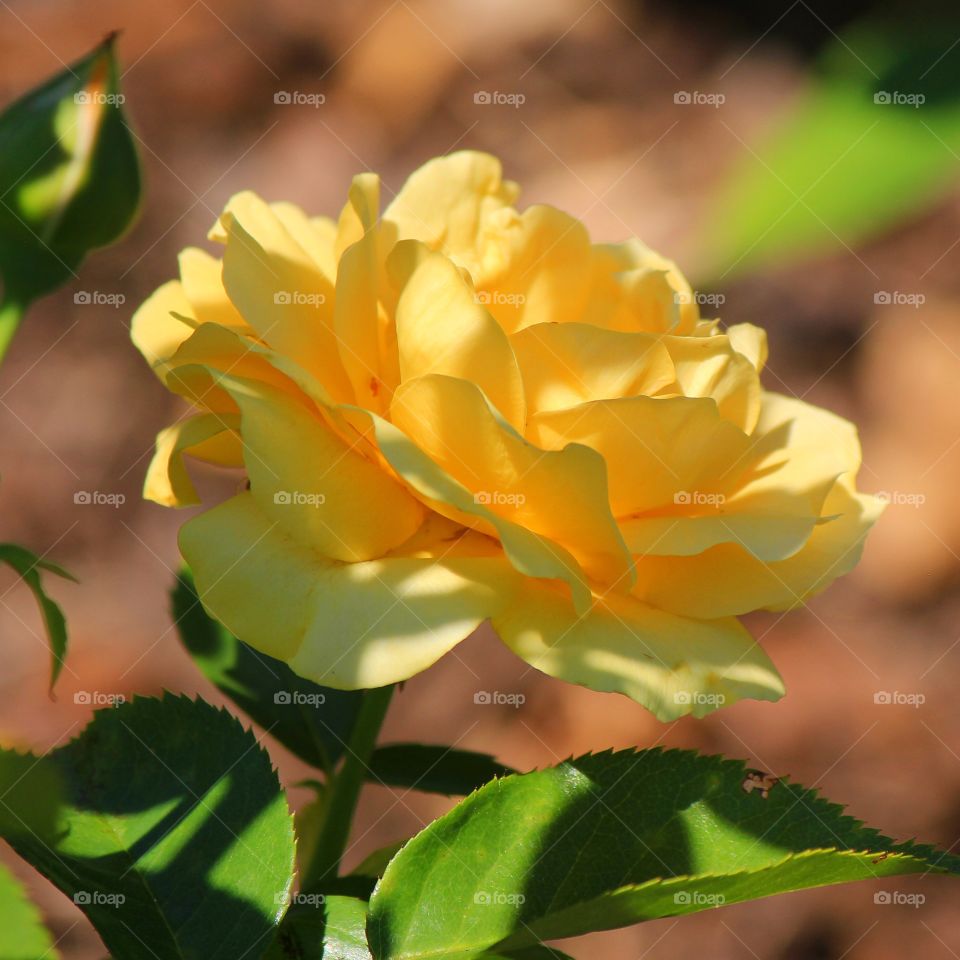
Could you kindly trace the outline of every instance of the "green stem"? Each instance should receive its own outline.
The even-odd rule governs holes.
[[[391,686],[367,690],[339,772],[330,779],[326,814],[314,854],[302,878],[301,888],[304,893],[322,892],[323,886],[338,875],[341,859],[346,847],[359,795],[367,775],[367,767],[394,690]]]
[[[13,301],[4,301],[0,306],[0,362],[2,362],[11,341],[18,327],[24,311],[20,305]]]

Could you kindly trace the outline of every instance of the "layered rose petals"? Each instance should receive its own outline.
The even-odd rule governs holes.
[[[243,640],[324,685],[357,689],[397,682],[422,671],[488,619],[508,646],[537,670],[600,690],[622,692],[666,720],[744,698],[777,699],[783,688],[776,670],[736,618],[754,609],[796,606],[853,566],[881,504],[854,488],[860,453],[854,428],[836,416],[760,387],[767,346],[762,331],[746,324],[727,329],[701,316],[689,286],[675,266],[638,242],[596,246],[578,221],[546,205],[514,210],[517,190],[490,155],[463,152],[426,163],[380,215],[378,178],[358,176],[338,221],[310,217],[289,204],[267,204],[249,192],[233,197],[211,233],[221,256],[190,248],[180,257],[181,278],[159,288],[134,317],[133,340],[164,383],[197,409],[159,435],[144,495],[170,507],[196,504],[199,498],[182,461],[185,455],[244,471],[250,489],[186,522],[179,541],[205,606]]]

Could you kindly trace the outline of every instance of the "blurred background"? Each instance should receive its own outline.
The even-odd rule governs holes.
[[[0,742],[42,751],[79,733],[92,708],[80,696],[185,691],[221,701],[190,663],[171,626],[167,595],[178,561],[174,534],[185,516],[139,500],[154,433],[182,412],[128,342],[129,317],[138,302],[175,272],[177,250],[202,238],[229,195],[242,187],[336,216],[354,172],[376,170],[392,196],[410,170],[431,156],[466,146],[493,151],[524,189],[521,203],[548,201],[583,218],[596,238],[616,242],[634,234],[679,262],[704,299],[703,313],[766,326],[772,345],[766,384],[836,410],[860,423],[865,459],[859,485],[891,500],[857,571],[798,613],[755,616],[751,625],[785,677],[788,693],[780,705],[743,703],[702,720],[663,725],[628,700],[562,684],[526,669],[484,629],[395,698],[385,739],[420,738],[494,752],[506,764],[528,768],[592,749],[667,744],[747,758],[751,765],[813,785],[890,834],[955,848],[960,834],[960,590],[960,14],[922,3],[592,0],[372,0],[310,4],[289,0],[155,0],[149,3],[0,0],[0,102],[5,104],[119,28],[127,106],[145,163],[146,201],[139,223],[121,243],[90,258],[72,285],[34,305],[0,373],[1,534],[66,565],[83,582],[50,585],[67,613],[73,645],[54,700],[46,698],[48,654],[33,599],[10,573],[0,573]],[[955,886],[930,876],[801,893],[594,936],[566,948],[582,958],[815,958],[958,957],[960,938]],[[449,805],[441,798],[371,789],[361,805],[351,863],[384,843],[409,836]],[[104,951],[78,910],[18,862],[13,865],[43,907],[67,960],[98,960]],[[475,704],[478,689],[523,694],[520,708]],[[283,779],[290,784],[308,772],[279,746],[270,747]],[[921,906],[875,903],[875,893],[893,890],[924,895]],[[237,482],[200,471],[203,492],[222,497]],[[114,494],[120,505],[74,503],[81,491]]]

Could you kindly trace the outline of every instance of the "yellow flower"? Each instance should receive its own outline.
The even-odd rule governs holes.
[[[337,688],[368,688],[399,681],[422,671],[488,619],[509,648],[540,671],[599,690],[624,692],[665,720],[747,697],[774,700],[784,692],[779,674],[736,617],[752,610],[794,607],[852,567],[881,504],[853,488],[861,456],[854,427],[837,416],[759,386],[767,346],[761,329],[701,319],[695,297],[676,267],[638,242],[593,245],[579,221],[549,206],[513,207],[518,191],[489,154],[463,152],[431,161],[414,173],[380,218],[379,178],[357,175],[338,221],[310,217],[290,204],[269,204],[249,192],[233,196],[209,237],[223,246],[222,261],[194,247],[180,256],[180,278],[158,289],[133,318],[133,340],[166,385],[201,410],[160,433],[144,495],[172,507],[198,502],[182,455],[245,470],[250,489],[186,522],[179,541],[206,607],[241,639],[315,681]]]

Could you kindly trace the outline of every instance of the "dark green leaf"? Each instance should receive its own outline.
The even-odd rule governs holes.
[[[70,280],[88,250],[111,243],[127,228],[137,209],[140,193],[140,175],[136,150],[121,109],[123,98],[118,86],[118,73],[111,36],[85,57],[17,101],[0,116],[0,275],[3,281],[3,301],[23,309],[30,301]]]
[[[52,938],[42,922],[38,910],[28,898],[16,878],[0,864],[0,956],[5,960],[37,960],[44,957],[53,960],[58,956],[54,949]]]
[[[410,840],[389,864],[371,900],[368,937],[377,960],[467,960],[487,952],[506,953],[551,940],[813,886],[907,873],[960,871],[960,858],[910,844],[898,844],[863,826],[812,791],[784,782],[774,783],[737,762],[680,751],[647,750],[589,755],[548,769],[493,781]]]
[[[183,644],[206,677],[287,748],[307,762],[321,769],[330,770],[342,754],[348,741],[362,701],[362,692],[332,690],[297,676],[285,663],[255,651],[206,614],[199,600],[191,575],[182,570],[173,593],[173,612]]]
[[[329,895],[315,898],[315,903],[298,903],[291,907],[281,926],[276,939],[263,960],[372,960],[366,943],[365,928],[367,903],[362,900],[344,896]]]
[[[65,790],[55,835],[45,840],[32,834],[4,834],[14,850],[81,906],[114,956],[132,960],[230,960],[253,955],[258,944],[265,950],[284,911],[293,875],[294,847],[292,818],[268,756],[232,716],[203,702],[167,695],[162,700],[141,698],[98,713],[79,738],[39,760],[24,778],[28,781],[48,767],[60,776]]]
[[[0,544],[0,562],[4,562],[16,570],[34,594],[41,611],[51,651],[51,664],[50,689],[52,690],[61,671],[66,656],[68,639],[66,621],[61,609],[44,591],[39,570],[44,570],[76,582],[74,577],[58,565],[40,558],[25,548],[15,544]]]
[[[35,836],[42,840],[54,837],[57,827],[58,811],[63,793],[60,775],[51,765],[37,762],[36,756],[11,750],[0,750],[0,836],[8,838],[20,834]]]
[[[413,788],[423,791],[451,795],[467,795],[495,777],[507,775],[516,772],[498,763],[491,755],[441,746],[402,743],[386,745],[376,749],[371,757],[368,780],[394,787]]]
[[[810,88],[767,141],[741,149],[742,131],[728,128],[739,158],[722,189],[705,232],[714,263],[709,280],[762,263],[850,248],[926,208],[954,185],[960,140],[960,49],[945,49],[942,27],[914,17],[910,22],[884,25],[869,21],[836,38],[826,50],[820,76],[811,80]]]

